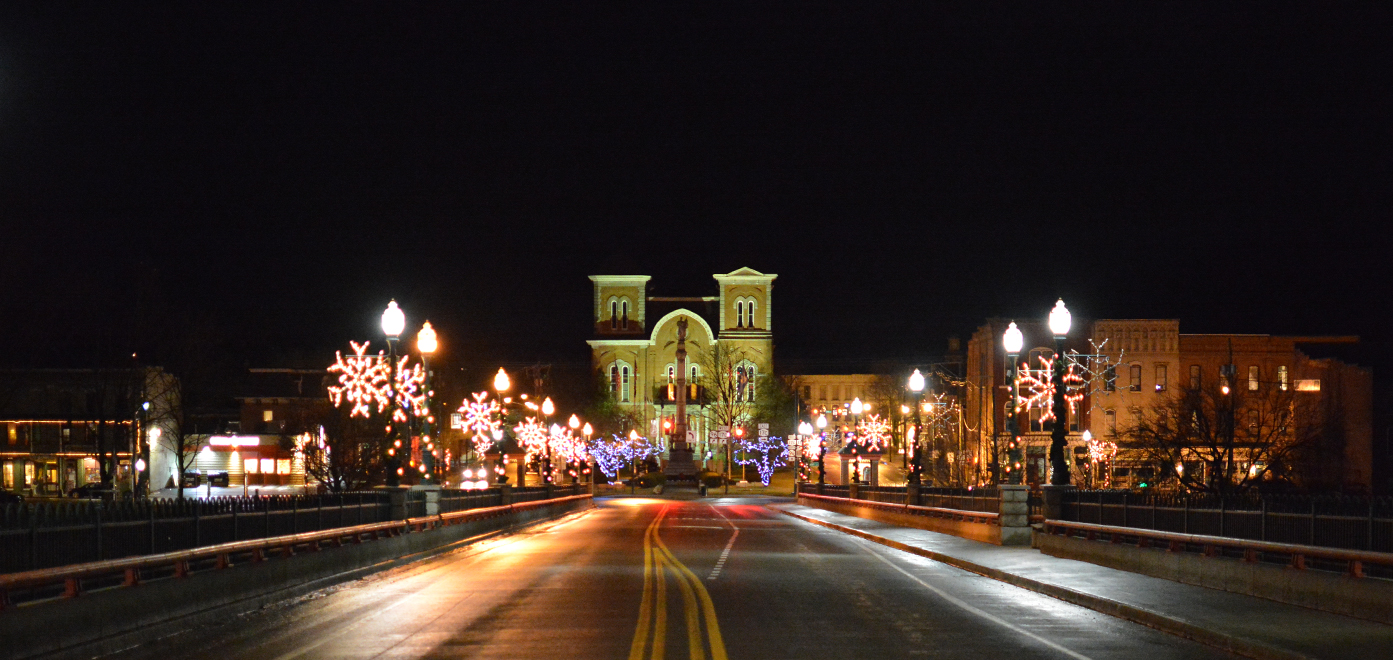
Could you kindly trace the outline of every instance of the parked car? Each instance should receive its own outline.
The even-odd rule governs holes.
[[[95,499],[114,492],[111,488],[105,487],[99,482],[93,482],[82,485],[70,490],[67,494],[68,497],[82,499]]]
[[[25,501],[24,497],[16,493],[8,491],[0,490],[0,506],[11,504],[23,504]]]
[[[202,482],[202,475],[198,472],[194,470],[186,470],[183,475],[182,484],[183,488],[196,488],[201,486]]]
[[[206,476],[210,485],[216,487],[227,487],[231,484],[228,472],[214,472]]]

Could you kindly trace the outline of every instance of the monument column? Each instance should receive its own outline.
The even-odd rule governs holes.
[[[697,477],[697,469],[693,459],[693,451],[687,440],[688,429],[686,411],[687,384],[686,371],[687,352],[685,346],[688,322],[684,316],[677,319],[677,334],[675,388],[675,418],[669,444],[669,460],[664,469],[668,482],[689,482],[695,484]]]

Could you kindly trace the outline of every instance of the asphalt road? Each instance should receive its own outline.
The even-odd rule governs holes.
[[[751,499],[680,501],[629,498],[601,501],[597,510],[323,591],[125,651],[120,658],[249,658],[283,660],[322,658],[762,658],[1001,658],[1146,659],[1234,657],[1172,636],[784,516]]]

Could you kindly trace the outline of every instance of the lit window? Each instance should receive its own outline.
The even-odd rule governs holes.
[[[675,399],[675,367],[669,366],[667,370],[668,385],[667,386],[667,396],[669,400]]]
[[[1295,386],[1296,391],[1307,392],[1317,392],[1321,391],[1321,381],[1318,379],[1301,379],[1296,381]]]
[[[1140,392],[1141,388],[1142,366],[1139,364],[1134,364],[1130,366],[1130,381],[1129,390],[1135,392]]]
[[[1260,368],[1256,365],[1250,365],[1248,372],[1248,391],[1256,391],[1259,389],[1260,377]]]
[[[275,459],[267,458],[262,458],[260,461],[260,472],[266,474],[271,474],[275,472]]]
[[[622,379],[621,386],[621,400],[629,402],[630,368],[626,365],[621,368],[621,375]]]
[[[244,472],[248,474],[255,474],[259,472],[258,467],[258,459],[253,458],[249,458],[244,460]]]
[[[263,421],[268,422],[273,421],[273,410],[268,409],[263,411]]]
[[[1163,364],[1159,364],[1154,367],[1155,375],[1155,391],[1160,392],[1167,390],[1167,366]]]
[[[1283,365],[1278,367],[1278,378],[1279,386],[1282,391],[1286,391],[1289,386],[1289,375],[1287,366]]]
[[[276,474],[287,475],[291,474],[291,463],[290,459],[276,459]]]

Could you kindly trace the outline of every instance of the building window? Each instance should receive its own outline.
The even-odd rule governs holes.
[[[1135,392],[1140,392],[1141,388],[1142,366],[1139,364],[1132,364],[1130,367],[1130,381],[1129,390]]]
[[[737,327],[744,327],[745,321],[745,304],[743,300],[736,302]]]
[[[629,325],[629,302],[627,299],[622,301],[621,310],[621,325],[623,329],[628,329]]]
[[[753,328],[757,327],[755,320],[756,301],[752,298],[746,299],[746,324],[748,328]]]
[[[630,383],[630,368],[626,365],[621,367],[621,376],[622,380],[621,385],[621,400],[626,402],[629,401]]]
[[[1116,390],[1116,381],[1117,375],[1115,366],[1110,366],[1105,370],[1104,383],[1104,391],[1111,392]]]
[[[1260,382],[1260,368],[1256,365],[1250,365],[1248,372],[1248,391],[1255,391],[1259,390]]]
[[[667,398],[670,400],[675,400],[675,367],[669,366],[667,369],[667,377],[668,381],[667,388]]]
[[[1260,415],[1258,410],[1254,409],[1249,409],[1249,430],[1254,436],[1258,433],[1260,425]]]
[[[1116,435],[1117,431],[1116,427],[1117,421],[1116,411],[1112,409],[1105,410],[1105,423],[1107,432],[1111,435]]]
[[[619,315],[618,310],[618,300],[610,300],[610,323],[611,329],[618,329],[618,319]]]
[[[1286,391],[1289,386],[1289,375],[1287,366],[1283,365],[1277,368],[1279,386],[1282,391]]]
[[[619,368],[617,364],[612,364],[610,368],[610,374],[611,392],[618,398],[620,391],[620,383]]]
[[[803,386],[803,397],[805,401],[811,400],[811,386]]]
[[[263,421],[268,422],[273,421],[273,410],[268,409],[263,411]]]
[[[1198,390],[1201,386],[1201,369],[1200,365],[1190,365],[1189,372],[1190,370],[1190,381],[1189,386],[1191,390]]]
[[[819,385],[819,400],[824,402],[828,400],[828,389],[826,385]]]
[[[1167,390],[1167,366],[1163,364],[1159,364],[1154,367],[1155,377],[1155,391],[1162,392]]]

